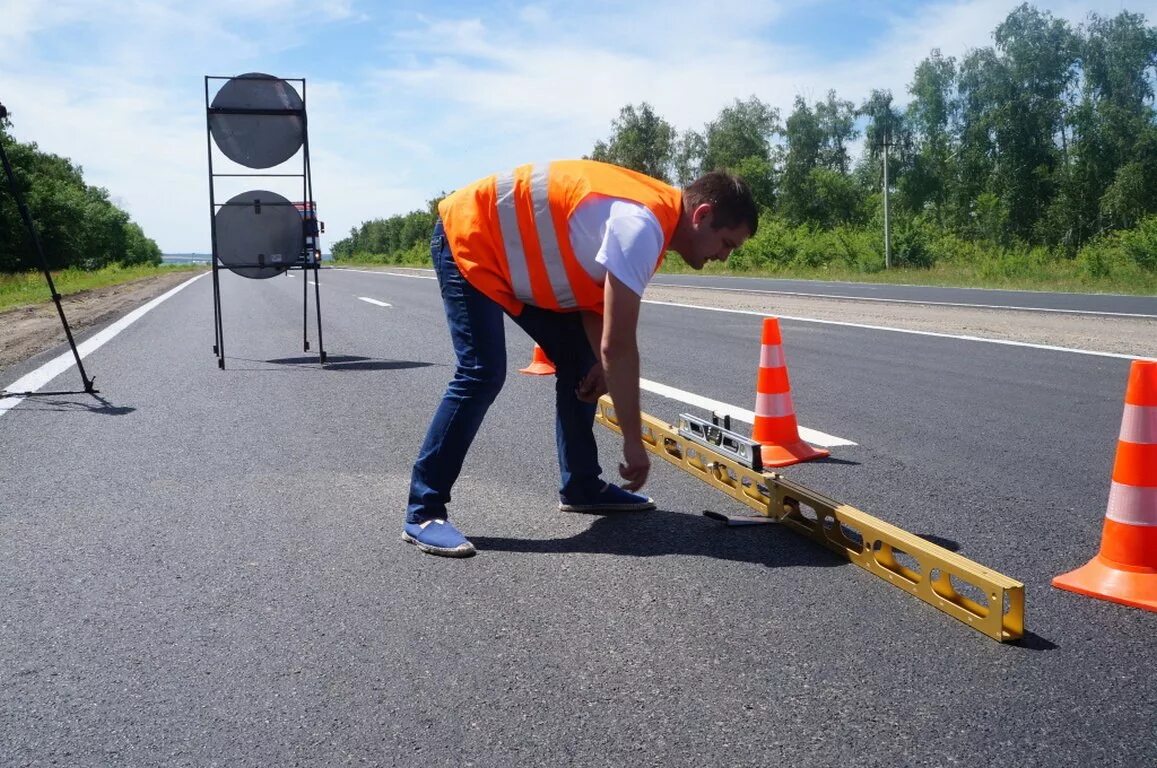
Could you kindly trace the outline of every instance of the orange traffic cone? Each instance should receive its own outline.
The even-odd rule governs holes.
[[[766,466],[779,467],[830,455],[830,451],[813,447],[800,438],[790,391],[790,385],[777,318],[769,317],[763,320],[760,363],[756,386],[757,394],[752,439],[761,444],[762,463]]]
[[[536,343],[533,348],[532,361],[527,367],[520,369],[521,373],[533,375],[548,375],[556,373],[555,367],[547,356],[542,348]]]
[[[1096,557],[1081,568],[1053,578],[1053,586],[1089,596],[1157,612],[1157,362],[1133,361],[1126,391],[1124,413],[1120,430],[1100,550]]]

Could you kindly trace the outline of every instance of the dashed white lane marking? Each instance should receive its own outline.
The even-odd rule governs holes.
[[[640,388],[646,391],[714,412],[720,416],[727,416],[749,424],[754,424],[755,415],[752,411],[646,379],[640,379]],[[798,426],[799,436],[807,442],[820,447],[855,446],[855,442],[806,427]]]
[[[968,341],[1035,349],[1132,360],[1157,360],[1142,356],[1081,349],[1008,340],[900,328],[777,314],[759,311],[712,307],[680,303],[644,299],[643,303],[669,306],[707,311],[749,315],[761,317],[773,316],[785,320],[865,329]]]
[[[367,297],[357,297],[362,301],[381,307],[391,307],[391,304]]]
[[[166,300],[210,272],[201,273],[133,311],[83,342],[77,346],[77,352],[82,359],[94,352],[144,315]],[[11,392],[36,392],[62,373],[75,365],[75,357],[70,350],[3,388]],[[17,396],[0,398],[0,416],[12,409],[25,398]]]

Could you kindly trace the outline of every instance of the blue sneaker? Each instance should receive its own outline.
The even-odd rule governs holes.
[[[413,544],[420,550],[430,554],[448,557],[469,557],[476,553],[473,544],[446,519],[434,518],[418,523],[406,523],[402,535],[402,540]]]
[[[610,483],[605,483],[602,489],[591,498],[582,500],[560,498],[559,510],[567,512],[602,513],[632,511],[644,511],[656,509],[656,505],[651,498],[631,492]]]

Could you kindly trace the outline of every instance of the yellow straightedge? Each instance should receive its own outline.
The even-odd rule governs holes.
[[[856,564],[996,640],[1006,642],[1024,637],[1024,584],[845,504],[840,503],[773,472],[755,470],[733,456],[682,435],[675,427],[643,413],[643,441],[648,450],[757,511],[761,514],[808,536]],[[621,434],[611,400],[604,395],[598,403],[596,421]]]

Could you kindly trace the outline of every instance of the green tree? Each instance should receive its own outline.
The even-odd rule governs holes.
[[[612,122],[612,134],[608,141],[597,141],[590,158],[626,167],[665,181],[670,180],[670,170],[673,164],[676,132],[668,122],[656,114],[650,104],[644,102],[637,108],[632,105],[623,107],[617,119]]]
[[[771,139],[781,132],[778,110],[752,96],[746,101],[735,100],[734,104],[721,110],[719,116],[705,127],[704,134],[705,146],[701,170],[726,169],[735,168],[741,161],[753,157],[771,161]]]
[[[82,169],[65,158],[40,151],[35,143],[24,143],[13,141],[8,132],[9,124],[1,124],[0,137],[13,169],[17,193],[27,206],[50,269],[75,268],[93,269],[116,263],[161,263],[160,249],[130,219],[127,213],[111,203],[107,190],[85,184]],[[0,271],[12,272],[41,268],[41,262],[21,216],[6,177],[0,184]]]
[[[673,148],[673,162],[674,180],[680,187],[685,187],[701,175],[703,170],[707,149],[706,140],[702,134],[693,130],[686,130],[678,136]]]
[[[784,139],[783,170],[780,189],[779,209],[791,224],[813,223],[828,227],[859,220],[864,197],[858,185],[848,174],[847,142],[856,137],[854,104],[838,99],[834,91],[829,91],[826,100],[810,108],[802,97],[796,96],[792,113],[785,122]]]
[[[763,208],[771,208],[775,199],[775,178],[773,164],[766,158],[752,156],[739,161],[730,170],[744,180],[748,185],[752,193],[753,198],[757,205]]]
[[[1011,234],[1027,241],[1033,241],[1037,222],[1056,194],[1055,171],[1061,160],[1056,140],[1063,127],[1064,94],[1076,75],[1078,41],[1065,21],[1041,12],[1027,4],[1021,4],[997,28],[994,35],[1000,58],[993,74],[995,100],[989,104],[992,114],[992,126],[999,151],[993,188],[1002,198],[1008,211]]]
[[[867,117],[864,177],[870,180],[872,189],[880,189],[883,183],[885,154],[887,158],[887,177],[889,190],[903,184],[903,177],[911,162],[912,152],[912,137],[903,116],[893,105],[893,96],[890,90],[874,90],[860,107],[860,114]]]
[[[911,168],[904,178],[903,193],[913,210],[920,211],[928,207],[933,209],[934,217],[943,227],[946,222],[949,194],[953,172],[951,161],[954,150],[951,129],[958,110],[958,103],[955,96],[956,64],[955,59],[942,57],[937,49],[918,65],[909,88],[912,99],[907,107],[906,121],[912,132],[915,145]]]
[[[1125,11],[1110,20],[1091,14],[1081,46],[1084,81],[1082,106],[1075,114],[1073,173],[1083,186],[1076,214],[1086,220],[1085,230],[1091,233],[1105,229],[1132,225],[1146,213],[1157,211],[1157,129],[1154,123],[1152,71],[1157,62],[1157,30],[1145,25],[1143,17]]]
[[[1109,185],[1100,202],[1100,211],[1109,224],[1115,228],[1127,229],[1132,227],[1147,213],[1147,203],[1151,196],[1147,182],[1144,164],[1140,162],[1129,162],[1117,169],[1113,183]]]
[[[998,156],[994,124],[994,111],[1002,96],[998,73],[1000,64],[993,48],[982,48],[970,52],[962,61],[958,72],[957,155],[954,188],[949,192],[955,227],[959,232],[970,229],[976,214],[976,202],[980,195],[992,188]]]
[[[816,103],[814,113],[822,139],[822,144],[818,154],[818,161],[824,167],[845,175],[849,172],[851,164],[846,145],[860,135],[856,127],[856,110],[853,102],[839,99],[834,90],[829,90],[825,101]]]
[[[785,147],[783,171],[780,190],[779,209],[789,222],[796,225],[812,220],[816,217],[814,208],[815,194],[811,173],[818,165],[823,139],[821,128],[815,113],[801,96],[796,96],[792,113],[786,120],[784,133]]]
[[[358,227],[352,228],[348,237],[336,242],[329,249],[335,262],[360,256],[372,257],[387,263],[398,263],[425,257],[424,249],[427,244],[437,216],[437,205],[444,195],[428,202],[425,209],[364,222]]]

